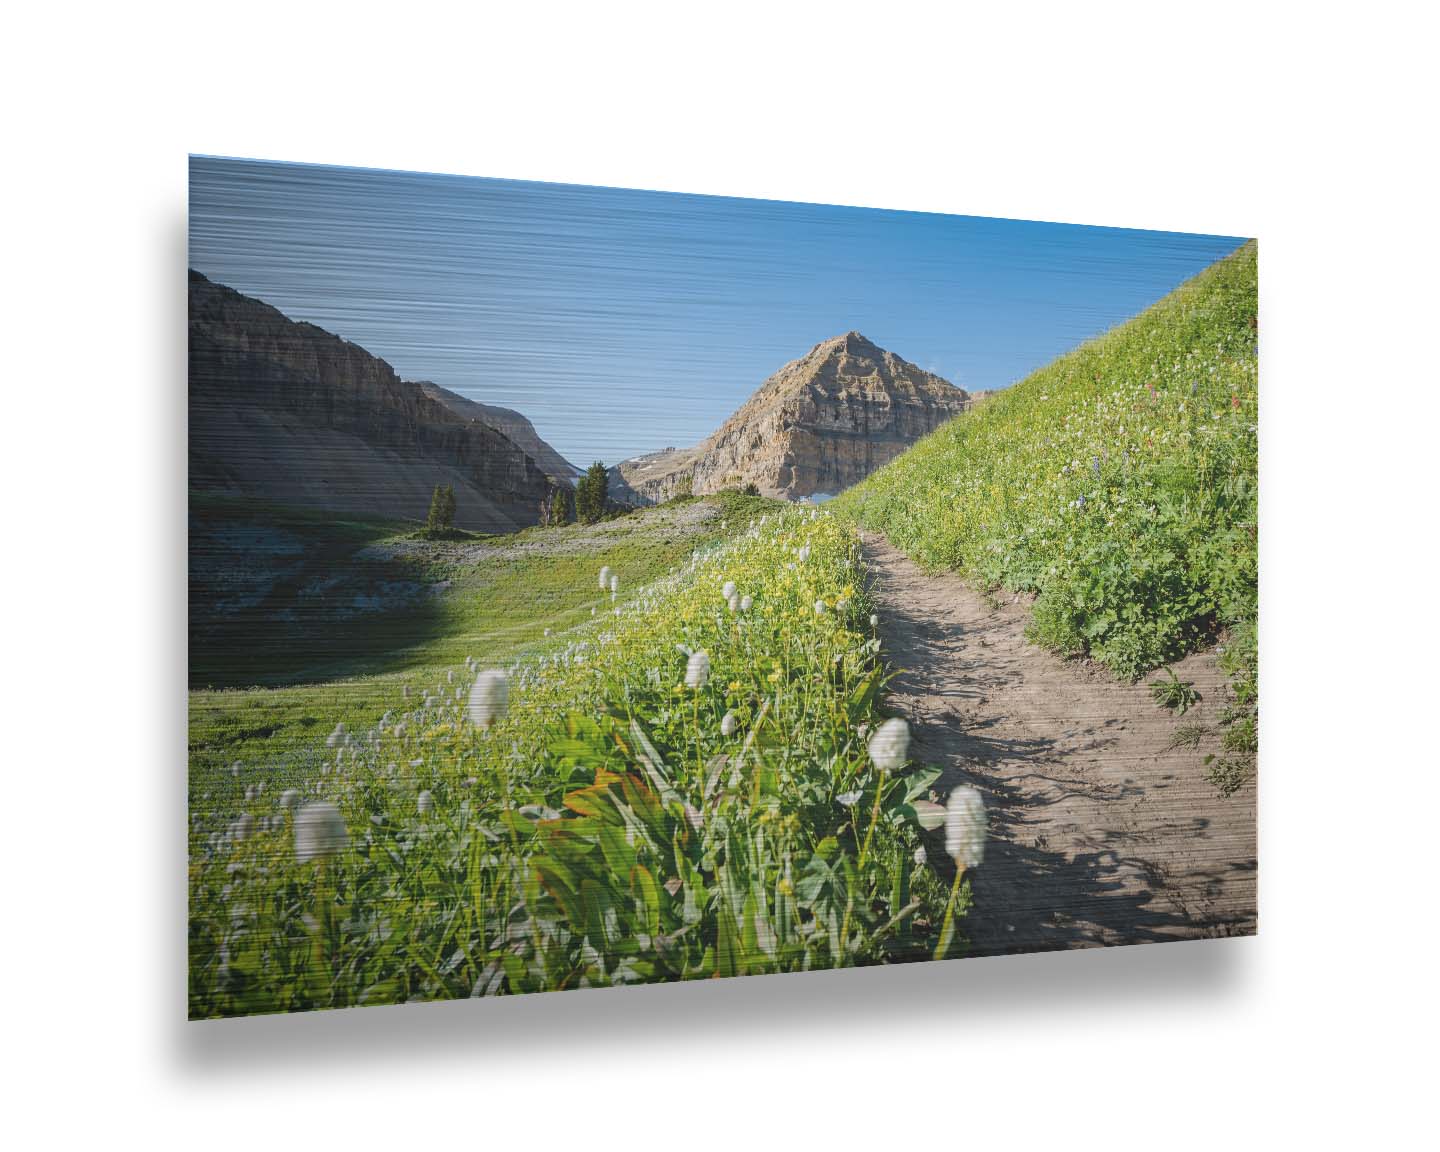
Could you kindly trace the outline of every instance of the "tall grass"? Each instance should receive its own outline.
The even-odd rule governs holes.
[[[950,910],[964,911],[968,894],[917,853],[939,809],[925,797],[938,772],[874,764],[865,749],[882,683],[853,529],[827,514],[795,510],[762,516],[726,543],[699,551],[677,570],[570,632],[550,653],[509,666],[509,713],[487,728],[495,700],[474,714],[466,706],[484,651],[394,705],[372,729],[318,736],[308,755],[267,767],[242,764],[211,800],[196,806],[191,833],[190,1011],[198,1017],[797,970],[915,958],[950,949]]]

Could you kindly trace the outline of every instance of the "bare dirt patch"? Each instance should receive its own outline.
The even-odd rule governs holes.
[[[913,725],[915,759],[945,768],[937,788],[971,784],[984,793],[991,818],[991,842],[972,882],[976,905],[966,924],[975,956],[1255,933],[1256,927],[1256,812],[1254,782],[1224,799],[1204,777],[1204,754],[1212,749],[1227,682],[1213,651],[1194,654],[1173,667],[1180,680],[1192,681],[1203,698],[1181,718],[1156,704],[1147,685],[1164,671],[1130,685],[1087,663],[1061,660],[1023,638],[1029,605],[983,597],[953,574],[927,575],[879,536],[865,538],[885,657],[897,671],[888,702]],[[1177,729],[1194,725],[1211,730],[1198,747],[1171,747]]]

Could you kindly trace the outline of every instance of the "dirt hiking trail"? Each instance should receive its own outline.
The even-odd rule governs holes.
[[[1146,677],[1136,684],[1122,683],[1103,669],[1056,657],[1024,639],[1027,604],[993,605],[953,574],[927,575],[880,536],[865,536],[884,658],[899,673],[891,683],[889,705],[910,720],[913,759],[945,768],[936,786],[942,796],[959,783],[976,786],[987,800],[991,835],[984,862],[971,876],[975,905],[965,923],[973,956],[1255,933],[1256,925],[1256,814],[1254,781],[1224,799],[1204,777],[1203,756],[1216,745],[1212,735],[1197,749],[1167,747],[1176,728],[1194,723],[1214,728],[1225,698],[1225,678],[1212,651],[1193,655],[1173,667],[1180,679],[1192,681],[1203,698],[1181,718],[1153,702]]]

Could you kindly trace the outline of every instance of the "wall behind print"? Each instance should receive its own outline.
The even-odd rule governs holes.
[[[12,17],[15,64],[4,79],[20,168],[5,293],[17,322],[6,480],[22,559],[11,564],[12,659],[12,877],[9,1026],[25,1068],[17,1094],[55,1144],[142,1126],[154,1147],[473,1142],[526,1146],[551,1135],[597,1147],[683,1141],[686,1146],[1015,1143],[1045,1134],[1077,1147],[1359,1134],[1392,1143],[1423,1064],[1404,1059],[1428,919],[1411,891],[1435,798],[1416,718],[1428,716],[1411,575],[1425,570],[1407,494],[1424,493],[1435,402],[1423,378],[1435,231],[1421,171],[1427,42],[1393,4],[1290,20],[1249,5],[1068,7],[944,16],[902,6],[540,11],[255,4],[239,10],[158,5]],[[232,1023],[222,1036],[183,1025],[183,943],[183,306],[185,155],[190,151],[1248,235],[1261,238],[1266,708],[1261,939],[513,1001]],[[1383,636],[1406,638],[1408,650],[1380,658],[1353,649]]]

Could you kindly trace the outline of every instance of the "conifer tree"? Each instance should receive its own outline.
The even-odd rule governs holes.
[[[596,461],[576,483],[575,502],[577,519],[586,524],[591,524],[600,520],[604,514],[608,498],[608,475],[604,464]]]

